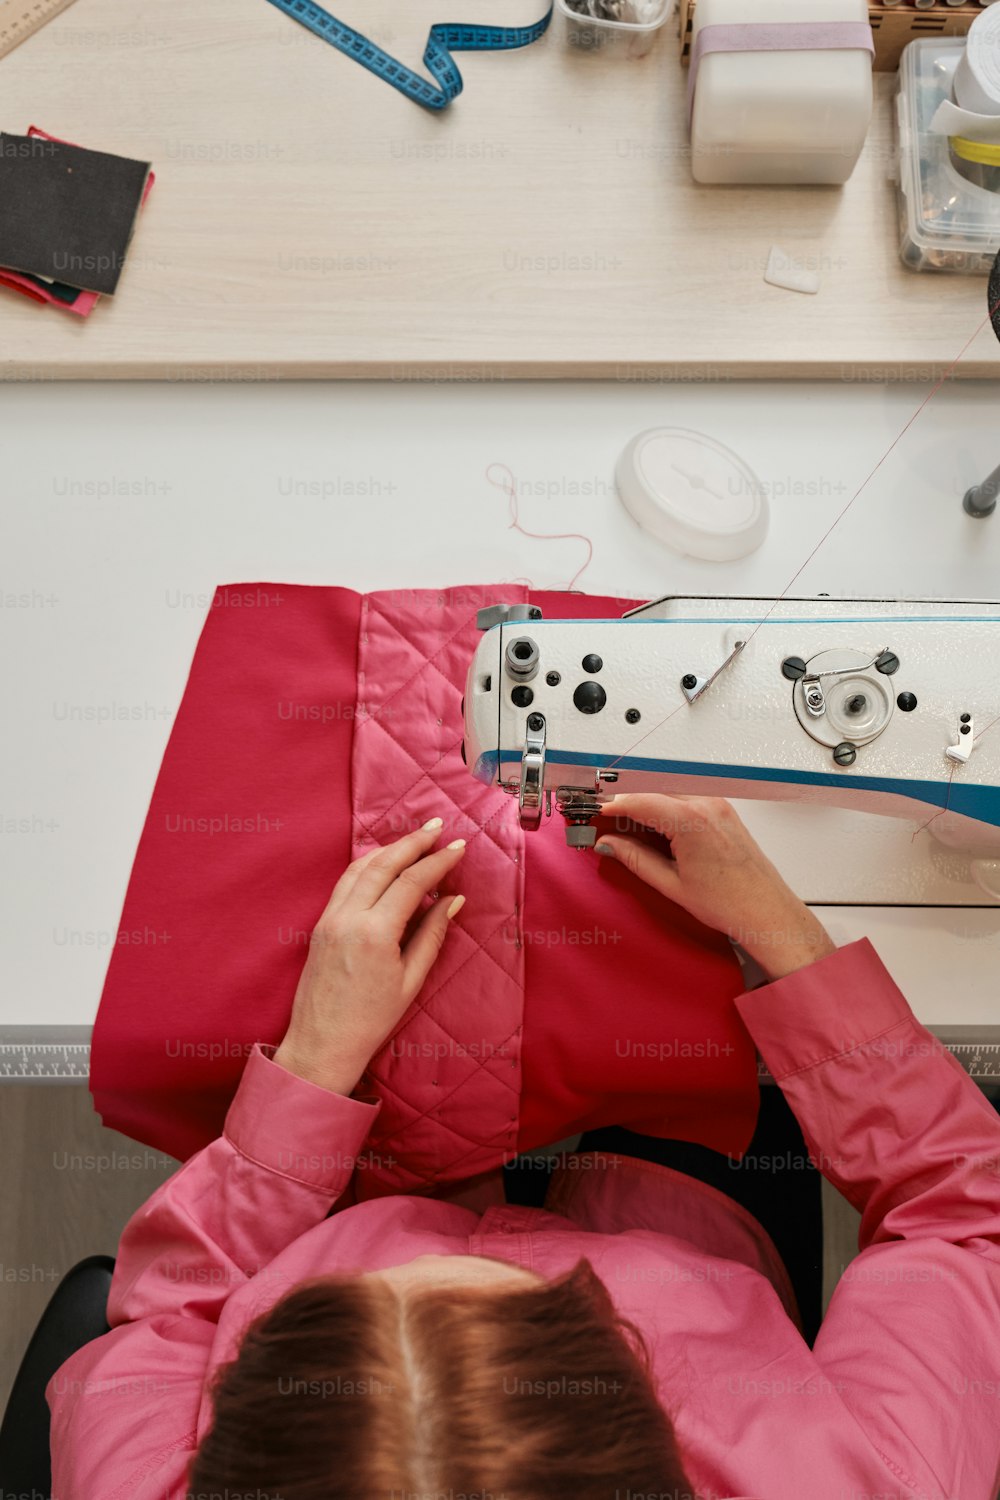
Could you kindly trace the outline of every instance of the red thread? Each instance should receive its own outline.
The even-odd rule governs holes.
[[[509,499],[509,511],[511,516],[510,529],[514,529],[529,538],[543,540],[562,540],[566,539],[581,540],[586,544],[588,551],[586,560],[574,575],[566,586],[566,591],[572,591],[580,578],[592,561],[594,549],[590,538],[580,533],[542,534],[529,531],[520,524],[518,512],[518,503],[515,478],[507,465],[499,463],[491,463],[485,471],[488,482],[505,492]],[[491,470],[498,470],[506,477],[499,481],[492,477]],[[535,586],[528,580],[528,587]]]
[[[915,828],[911,836],[911,844],[918,835],[929,827],[931,823],[949,811],[952,786],[957,767],[957,763],[953,761],[950,766],[947,787],[943,806],[927,820]]]

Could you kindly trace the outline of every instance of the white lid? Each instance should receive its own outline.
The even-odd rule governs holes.
[[[683,428],[661,427],[644,431],[631,440],[619,459],[615,474],[619,495],[628,511],[643,529],[679,552],[712,561],[727,561],[742,558],[758,548],[767,534],[769,519],[768,499],[757,477],[735,453],[709,437]]]

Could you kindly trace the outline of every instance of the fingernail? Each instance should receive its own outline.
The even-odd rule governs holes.
[[[464,848],[467,840],[460,838],[449,843],[446,848],[450,850]]]
[[[595,845],[595,851],[597,854],[614,856],[614,849],[609,845],[605,843],[599,843]]]
[[[435,817],[426,822],[422,827],[421,831],[429,831],[441,828],[443,825],[443,818],[439,817]]]
[[[457,895],[452,901],[448,907],[447,912],[447,916],[449,920],[453,918],[465,903],[466,897],[463,895]]]

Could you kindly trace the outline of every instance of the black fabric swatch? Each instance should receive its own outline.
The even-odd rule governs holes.
[[[119,279],[149,171],[149,164],[36,137],[0,134],[0,265],[94,292],[113,294]]]

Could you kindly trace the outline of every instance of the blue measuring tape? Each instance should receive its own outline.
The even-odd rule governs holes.
[[[552,5],[539,21],[527,27],[507,27],[470,24],[436,24],[431,27],[423,60],[436,82],[436,86],[391,56],[360,33],[337,19],[311,0],[268,0],[276,7],[411,99],[429,109],[444,109],[464,89],[462,76],[452,56],[452,52],[511,50],[529,45],[543,36],[552,18]]]

